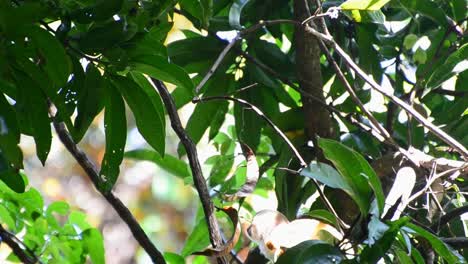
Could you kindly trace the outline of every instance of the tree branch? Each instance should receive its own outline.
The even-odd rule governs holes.
[[[461,215],[468,212],[468,205],[466,205],[454,209],[449,212],[441,217],[440,219],[431,226],[431,229],[435,231],[437,233],[440,228],[440,227],[446,224],[452,220],[452,219]]]
[[[468,247],[468,238],[466,237],[454,237],[452,238],[441,238],[442,241],[451,246],[455,249],[467,249]]]
[[[31,264],[40,263],[40,262],[37,257],[37,256],[34,255],[32,251],[27,248],[18,238],[9,232],[0,224],[0,242],[4,242],[10,247],[12,251],[23,263],[27,264]]]
[[[186,132],[182,125],[176,109],[174,101],[164,83],[156,79],[151,78],[152,83],[157,89],[164,103],[171,122],[172,127],[184,146],[186,150],[193,176],[194,184],[201,201],[209,231],[210,240],[213,248],[218,248],[223,244],[222,239],[214,212],[214,206],[210,198],[207,186],[201,168],[198,157],[197,150],[195,145]],[[218,263],[226,263],[225,258],[218,258]]]
[[[420,123],[424,126],[430,131],[462,155],[464,159],[468,159],[468,150],[460,143],[431,122],[420,114],[409,105],[405,102],[400,99],[384,89],[370,76],[365,73],[333,39],[332,36],[323,34],[317,31],[311,27],[306,25],[306,30],[320,39],[327,43],[343,58],[347,65],[351,68],[365,81],[374,89],[380,93],[387,97],[393,102],[403,108],[408,114],[412,116]]]
[[[147,253],[154,263],[166,263],[163,256],[160,251],[156,248],[132,214],[128,208],[123,204],[121,200],[114,195],[111,191],[106,193],[100,191],[97,187],[100,180],[98,170],[88,157],[75,143],[62,122],[57,122],[54,117],[53,124],[58,135],[61,141],[68,150],[83,169],[91,180],[98,191],[99,191],[127,225],[131,231],[134,237],[140,245]]]

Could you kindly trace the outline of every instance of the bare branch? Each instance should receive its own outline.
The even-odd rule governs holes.
[[[208,72],[200,82],[195,89],[195,95],[198,95],[201,89],[204,85],[210,78],[215,72],[229,51],[237,42],[240,38],[240,34],[237,34],[235,38],[227,45],[219,55],[218,57]]]
[[[83,169],[91,180],[98,191],[99,191],[127,225],[131,231],[134,237],[140,245],[147,253],[154,263],[166,263],[162,254],[155,246],[143,230],[128,208],[123,204],[121,200],[114,195],[111,191],[106,193],[100,191],[97,187],[100,180],[98,170],[89,158],[75,143],[62,122],[57,122],[54,117],[53,124],[58,135],[61,141],[68,150]]]
[[[3,227],[0,223],[0,242],[4,242],[10,247],[13,252],[23,263],[30,264],[40,263],[40,262],[37,257],[15,236],[3,228]]]
[[[215,216],[214,207],[213,203],[210,198],[208,190],[199,161],[196,146],[188,135],[183,127],[177,112],[174,101],[164,83],[156,79],[151,78],[152,83],[157,89],[165,105],[168,114],[171,121],[171,125],[186,150],[192,172],[195,187],[199,195],[201,201],[209,231],[210,240],[214,249],[222,246],[222,238],[219,230],[219,226]],[[218,263],[226,263],[226,260],[222,257],[218,258]]]

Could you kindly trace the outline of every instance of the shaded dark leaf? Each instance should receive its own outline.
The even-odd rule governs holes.
[[[125,105],[123,99],[114,86],[110,83],[106,86],[105,111],[104,122],[106,141],[106,147],[104,156],[102,162],[100,174],[101,180],[99,188],[106,193],[111,190],[118,178],[120,171],[119,167],[123,159],[124,150],[126,141],[127,129],[125,110]]]
[[[143,137],[160,155],[164,156],[165,150],[165,126],[159,118],[154,117],[161,117],[161,109],[156,109],[152,101],[142,88],[129,77],[113,76],[112,80],[127,103],[134,114],[137,127]]]

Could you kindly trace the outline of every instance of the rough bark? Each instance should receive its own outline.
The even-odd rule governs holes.
[[[305,31],[303,26],[297,26],[295,31],[296,65],[296,70],[300,85],[303,91],[312,95],[325,101],[323,91],[323,84],[321,72],[320,57],[320,47],[318,41],[312,34]],[[330,114],[326,108],[307,97],[302,95],[303,108],[305,119],[305,126],[307,138],[315,141],[316,136],[325,137],[330,137],[334,134]],[[294,14],[297,21],[302,21],[309,17],[310,12],[306,0],[294,0]]]

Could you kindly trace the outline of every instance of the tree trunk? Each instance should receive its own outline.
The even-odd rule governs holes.
[[[303,108],[305,119],[305,132],[308,139],[316,143],[316,136],[328,138],[333,136],[333,129],[330,114],[324,107],[305,95],[305,93],[312,95],[320,100],[325,101],[323,93],[323,84],[321,72],[320,57],[320,47],[316,38],[310,33],[306,32],[302,26],[297,26],[294,37],[296,50],[296,69],[301,89],[305,92],[302,95]],[[294,11],[295,19],[299,21],[303,21],[311,15],[307,4],[308,0],[294,0]]]

